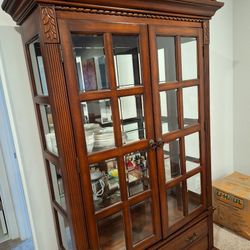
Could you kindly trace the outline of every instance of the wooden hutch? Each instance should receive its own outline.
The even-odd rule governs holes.
[[[69,250],[100,249],[195,249],[200,250],[213,249],[213,230],[211,190],[209,92],[209,20],[223,4],[214,0],[69,0],[4,0],[2,7],[21,27],[30,75],[31,85],[46,166],[59,249]]]

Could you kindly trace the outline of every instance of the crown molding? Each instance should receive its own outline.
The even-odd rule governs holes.
[[[146,15],[154,12],[157,16],[157,12],[159,15],[182,16],[193,18],[206,19],[210,19],[214,15],[216,11],[224,5],[223,3],[215,0],[146,0],[126,0],[128,1],[120,0],[68,0],[70,1],[62,0],[4,0],[2,5],[2,9],[12,16],[13,20],[20,24],[26,19],[33,10],[35,8],[39,5],[52,5],[56,7],[60,5],[62,10],[64,5],[65,6],[73,8],[87,8],[100,10],[105,11],[105,10],[109,11],[113,9],[116,9],[122,12],[139,13]]]

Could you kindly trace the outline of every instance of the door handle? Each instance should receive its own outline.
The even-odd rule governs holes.
[[[157,144],[153,139],[150,139],[149,142],[149,148],[152,148],[150,149],[156,150],[158,145]]]
[[[157,141],[157,146],[159,147],[163,147],[164,143],[164,141],[162,139],[158,138]]]

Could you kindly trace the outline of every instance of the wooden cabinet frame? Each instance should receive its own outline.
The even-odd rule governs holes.
[[[58,221],[58,213],[69,225],[74,249],[100,249],[100,240],[98,233],[97,221],[121,211],[123,215],[123,224],[125,235],[126,249],[164,249],[172,246],[176,243],[187,246],[195,245],[213,250],[211,184],[210,134],[209,113],[209,20],[223,4],[213,0],[182,0],[178,1],[168,0],[151,1],[133,0],[126,1],[82,0],[69,1],[49,0],[5,0],[2,6],[22,27],[23,41],[25,46],[30,75],[34,104],[36,108],[41,139],[44,150],[43,154],[46,164],[48,181],[51,191],[51,201],[57,231],[59,249],[65,249],[65,243],[60,233],[60,228],[62,221]],[[109,85],[109,89],[98,91],[80,92],[78,88],[76,68],[74,64],[71,33],[78,34],[102,34]],[[109,98],[112,109],[112,119],[114,128],[115,147],[108,150],[88,154],[80,103]],[[139,44],[142,84],[127,88],[117,89],[112,40],[114,34],[121,35],[134,35],[139,37]],[[121,201],[95,212],[89,169],[89,165],[114,157],[118,164]],[[143,99],[145,130],[145,138],[129,144],[123,144],[123,136],[120,129],[121,123],[118,101],[120,97],[134,96],[141,95]],[[124,155],[139,150],[146,150],[150,167],[149,169],[150,189],[128,198],[125,168]],[[159,84],[158,73],[156,36],[170,36],[175,37],[176,82]],[[147,200],[151,200],[153,234],[133,244],[131,206]],[[165,134],[161,130],[160,91],[177,90],[178,129]],[[197,79],[182,80],[181,37],[195,37],[197,42]],[[48,90],[48,95],[42,95],[37,92],[29,46],[38,39],[43,60]],[[169,182],[165,181],[163,144],[178,139],[180,166],[179,175]],[[170,227],[166,196],[166,191],[180,184],[181,186],[184,218]],[[184,127],[183,89],[196,86],[198,90],[198,122]],[[190,171],[186,172],[185,136],[198,132],[200,140],[200,166]],[[42,116],[40,110],[40,105],[50,105],[59,156],[52,153],[47,148]],[[188,210],[188,198],[187,179],[197,174],[201,174],[201,205],[191,214]],[[53,164],[62,178],[67,209],[63,208],[56,200],[53,190],[53,176],[51,175],[49,163]],[[188,236],[194,229],[203,231],[196,239]],[[191,242],[181,240],[181,235],[189,238]]]

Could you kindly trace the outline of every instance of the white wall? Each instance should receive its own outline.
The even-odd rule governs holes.
[[[57,249],[56,239],[55,234],[51,209],[49,199],[49,195],[41,149],[35,116],[30,87],[24,55],[21,38],[17,28],[13,27],[13,23],[1,11],[0,16],[0,50],[4,67],[5,79],[2,79],[8,110],[10,113],[10,120],[19,162],[28,207],[31,221],[36,248],[40,250],[46,249],[51,250]]]
[[[233,150],[233,103],[233,39],[233,0],[224,0],[225,5],[215,15],[211,22],[210,31],[211,31],[210,40],[210,88],[211,92],[210,96],[211,110],[211,139],[212,145],[211,150],[213,179],[216,179],[232,172],[234,167]]]
[[[17,140],[21,149],[20,154],[24,168],[23,172],[26,183],[26,190],[34,223],[34,228],[37,235],[38,248],[52,250],[56,249],[55,236],[53,227],[47,187],[43,163],[41,155],[41,150],[40,143],[38,138],[37,129],[27,73],[24,61],[24,57],[21,46],[21,41],[20,36],[15,29],[10,27],[14,25],[10,18],[0,12],[0,42],[1,50],[4,55],[4,61],[11,107],[16,128]],[[233,0],[225,0],[225,5],[215,16],[211,22],[211,44],[210,49],[211,55],[210,59],[211,65],[210,71],[211,79],[211,114],[212,158],[213,178],[216,179],[233,171],[234,163],[234,156],[233,149],[235,149],[235,163],[241,159],[242,149],[250,149],[250,135],[248,140],[239,136],[239,140],[233,137],[233,45]],[[237,81],[237,84],[242,84],[242,89],[238,88],[242,95],[238,98],[235,93],[236,104],[243,98],[246,91],[247,81]],[[248,121],[244,124],[234,122],[237,129],[241,125],[242,131],[247,129]],[[243,105],[239,104],[235,106],[235,113],[241,110]],[[246,60],[249,52],[243,51]],[[245,38],[247,34],[245,31],[244,38],[246,44],[249,39]],[[248,0],[236,0],[242,2],[247,4]],[[242,7],[243,11],[247,12],[247,8]],[[7,24],[7,28],[2,26]],[[237,32],[243,32],[242,29]],[[236,77],[237,75],[237,66],[236,68]],[[233,146],[235,139],[235,148]],[[244,155],[246,160],[247,154]],[[243,37],[239,35],[238,38]]]
[[[250,0],[236,0],[234,6],[234,52],[234,57],[235,61],[234,66],[234,131],[234,164],[235,170],[243,173],[244,174],[250,175],[250,106],[250,60],[250,17],[249,13],[250,7]]]

